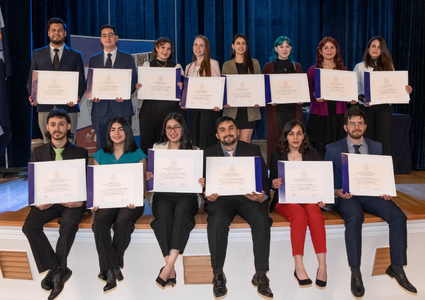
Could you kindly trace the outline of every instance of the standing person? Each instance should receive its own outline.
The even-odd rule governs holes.
[[[280,104],[274,103],[266,106],[267,132],[267,153],[268,163],[270,161],[271,154],[276,150],[276,147],[282,134],[283,128],[290,120],[296,119],[300,121],[303,121],[302,110],[302,103]],[[276,74],[299,73],[303,72],[302,67],[299,63],[295,62],[293,56],[293,44],[290,38],[286,36],[280,36],[275,41],[270,60],[263,68],[263,74]]]
[[[174,266],[177,259],[178,255],[183,253],[191,232],[195,225],[195,216],[198,211],[198,198],[196,193],[155,192],[153,196],[152,205],[152,209],[155,219],[151,222],[151,226],[159,243],[165,262],[165,266],[161,269],[156,281],[160,287],[164,288],[167,284],[174,286],[176,283],[176,272]],[[154,144],[153,149],[181,149],[194,150],[199,149],[192,144],[183,115],[176,113],[170,113],[164,121],[161,138],[158,143]],[[146,180],[153,178],[152,172],[146,172]],[[205,180],[201,177],[198,182],[203,188]]]
[[[39,49],[34,50],[29,76],[27,84],[27,88],[29,95],[29,100],[32,106],[36,106],[38,114],[38,121],[40,130],[43,136],[44,144],[49,143],[49,140],[46,136],[46,124],[47,116],[52,109],[57,108],[64,109],[69,115],[71,122],[71,131],[74,136],[73,141],[75,141],[79,108],[79,102],[86,90],[86,85],[83,61],[81,53],[69,47],[64,43],[67,32],[66,25],[62,19],[58,18],[51,18],[47,24],[48,36],[50,40],[49,45]],[[74,102],[70,102],[65,105],[38,105],[37,101],[32,101],[31,97],[32,87],[32,76],[34,70],[55,71],[75,71],[79,72],[78,92],[78,99]]]
[[[271,205],[271,210],[275,209],[280,214],[287,218],[290,221],[292,253],[295,261],[295,268],[294,275],[300,286],[306,286],[312,284],[303,265],[304,248],[307,225],[310,230],[311,237],[319,265],[316,276],[316,285],[320,288],[324,288],[327,282],[326,265],[326,243],[325,218],[321,213],[321,209],[326,205],[322,202],[315,204],[291,204],[279,203],[279,195],[277,190],[282,184],[282,178],[278,178],[278,161],[316,161],[321,160],[315,149],[311,148],[305,130],[303,123],[295,119],[290,121],[284,126],[281,137],[277,146],[277,151],[272,154],[270,168],[270,183],[275,192],[273,201]]]
[[[178,101],[154,100],[144,99],[139,114],[140,149],[146,154],[149,147],[150,148],[161,138],[162,130],[162,126],[165,118],[172,112],[177,112],[185,116],[186,112],[180,108]],[[161,37],[155,41],[153,48],[152,54],[155,59],[153,61],[144,63],[143,67],[179,68],[182,69],[180,64],[177,64],[171,61],[173,57],[174,49],[173,44],[169,38],[165,37]],[[180,81],[178,84],[181,89],[182,83]]]
[[[394,71],[393,62],[385,41],[381,36],[374,36],[368,43],[363,58],[363,62],[358,63],[353,70],[357,73],[358,83],[358,88],[359,100],[361,104],[360,107],[366,114],[368,121],[367,129],[365,132],[365,137],[378,142],[382,143],[382,153],[385,155],[391,155],[391,146],[390,141],[392,118],[392,109],[390,104],[384,104],[372,105],[364,102],[365,97],[364,84],[364,72],[383,71]],[[411,86],[407,85],[405,90],[410,94],[413,90]]]
[[[104,68],[127,69],[132,69],[131,88],[131,95],[142,86],[137,83],[137,76],[135,64],[133,57],[129,54],[120,50],[116,46],[119,38],[115,27],[110,25],[103,25],[100,29],[100,40],[105,50],[90,57],[89,68]],[[106,141],[105,139],[108,134],[107,129],[110,119],[114,117],[122,117],[132,126],[133,107],[131,99],[116,98],[115,100],[107,100],[94,97],[92,100],[93,103],[91,113],[92,123],[96,133],[97,143],[97,150],[99,150],[106,146]]]
[[[42,290],[51,291],[48,299],[53,300],[57,298],[64,288],[64,285],[72,275],[72,271],[67,266],[67,258],[74,241],[76,233],[85,210],[85,202],[81,201],[56,204],[45,204],[36,206],[32,206],[23,226],[22,230],[28,239],[39,273],[49,270],[47,274],[41,283]],[[88,158],[88,150],[70,143],[68,139],[72,138],[71,125],[71,120],[67,112],[62,109],[54,109],[47,114],[46,136],[51,142],[34,149],[35,162],[46,161],[51,161],[75,159],[85,159],[87,166]],[[48,239],[43,231],[43,226],[57,217],[60,225],[59,236],[56,245],[56,252],[52,247]]]
[[[131,241],[131,235],[134,230],[134,225],[143,213],[144,207],[131,204],[126,207],[120,208],[109,208],[99,209],[97,206],[92,209],[95,213],[92,228],[94,234],[96,247],[99,258],[100,271],[98,278],[107,282],[103,289],[105,293],[114,290],[117,285],[116,280],[123,281],[123,276],[120,269],[124,267],[124,253]],[[94,159],[94,165],[114,164],[143,163],[144,173],[146,173],[147,166],[145,153],[137,147],[130,124],[122,117],[114,117],[110,121],[107,127],[106,146],[98,151],[93,155]],[[112,240],[110,230],[112,226],[114,235]]]
[[[231,60],[224,63],[222,69],[222,75],[235,74],[261,74],[261,69],[258,60],[251,58],[248,39],[245,35],[238,33],[233,38],[232,45]],[[224,106],[223,112],[223,116],[228,116],[234,118],[238,124],[240,132],[239,140],[250,143],[253,131],[256,125],[256,121],[261,119],[260,109],[258,103],[253,107],[232,107],[228,104]]]
[[[203,150],[215,144],[216,142],[214,125],[215,127],[215,121],[221,116],[220,108],[216,107],[212,110],[198,109],[190,109],[189,113],[191,137],[193,143]],[[199,35],[195,37],[193,48],[193,54],[192,62],[186,66],[185,76],[190,77],[221,77],[218,61],[210,58],[210,48],[209,41],[204,35]]]

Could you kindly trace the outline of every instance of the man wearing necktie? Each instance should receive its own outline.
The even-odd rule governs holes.
[[[361,258],[362,239],[361,235],[365,212],[378,216],[384,220],[389,224],[390,247],[391,265],[387,268],[386,273],[391,277],[396,279],[402,288],[412,293],[417,293],[416,288],[409,282],[402,267],[407,264],[406,249],[407,251],[407,240],[406,217],[402,210],[394,203],[389,195],[381,195],[380,197],[366,196],[355,196],[349,193],[343,193],[341,163],[341,153],[346,153],[382,155],[382,144],[363,137],[365,131],[367,126],[366,121],[366,116],[362,110],[352,108],[344,115],[344,128],[347,133],[347,137],[343,139],[326,146],[325,160],[333,162],[335,197],[335,204],[333,208],[344,219],[345,225],[345,238],[348,261],[351,268],[351,292],[356,297],[362,297],[365,291],[360,270]]]

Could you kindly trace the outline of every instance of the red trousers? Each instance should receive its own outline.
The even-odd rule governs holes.
[[[277,212],[290,220],[292,250],[293,256],[298,255],[304,255],[304,248],[307,226],[309,227],[312,241],[316,253],[326,253],[326,235],[324,223],[325,218],[321,213],[321,209],[315,204],[285,204],[277,203],[275,207],[276,212]]]

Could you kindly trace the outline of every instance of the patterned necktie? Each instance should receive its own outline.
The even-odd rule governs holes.
[[[353,146],[355,149],[355,154],[361,154],[359,150],[359,149],[361,145],[353,145]]]
[[[55,54],[53,60],[53,68],[56,72],[59,68],[59,57],[58,55],[59,49],[54,49]]]
[[[63,158],[62,154],[64,150],[64,148],[53,148],[56,154],[55,161],[59,161],[64,159]]]
[[[112,68],[112,61],[111,57],[112,55],[113,54],[109,53],[106,55],[108,56],[106,61],[105,68]]]

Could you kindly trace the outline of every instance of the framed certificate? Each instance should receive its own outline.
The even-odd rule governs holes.
[[[221,195],[219,196],[232,195],[244,195],[248,193],[256,192],[261,193],[262,191],[262,157],[206,157],[206,195],[208,196],[214,193]]]
[[[397,196],[396,192],[393,168],[392,156],[367,155],[351,154],[341,153],[342,163],[343,193],[349,192],[354,195],[359,196],[379,196],[385,194],[393,196]]]
[[[278,190],[279,196],[279,203],[315,203],[319,202],[330,203],[334,203],[333,167],[332,162],[324,161],[278,161],[278,176],[283,179],[283,183]]]
[[[405,87],[408,83],[408,71],[382,71],[378,72],[364,72],[365,102],[372,104],[386,104],[390,103],[394,104],[399,103],[404,104],[408,104],[410,100],[410,97]]]
[[[214,107],[218,107],[222,110],[223,102],[225,81],[225,77],[185,77],[184,82],[184,87],[182,95],[181,107],[193,108],[202,109],[213,109]]]
[[[228,104],[232,107],[252,107],[257,104],[260,106],[265,106],[265,92],[264,75],[247,74],[245,75],[225,75],[226,79],[226,102],[228,102],[223,104]]]
[[[266,94],[266,103],[269,104],[275,103],[280,104],[295,103],[306,102],[310,102],[310,97],[307,76],[307,74],[293,73],[295,74],[275,74],[265,75]],[[268,92],[271,97],[267,97]]]
[[[36,101],[40,104],[61,105],[65,105],[70,102],[76,103],[78,98],[79,76],[79,72],[49,71],[37,71],[33,71],[32,79],[31,98],[34,103]]]
[[[86,201],[86,159],[76,159],[74,160],[51,161],[43,162],[36,162],[28,163],[28,201],[29,205],[37,205],[54,203]]]
[[[356,72],[351,71],[333,70],[317,68],[315,70],[315,98],[322,98],[326,100],[343,101],[349,101],[358,99],[358,91],[357,76]]]
[[[177,84],[180,80],[181,76],[181,68],[158,68],[142,67],[138,67],[138,82],[142,84],[142,88],[138,89],[138,99],[180,101],[181,95],[181,91]]]
[[[87,76],[87,83],[86,98],[91,99],[95,97],[104,100],[115,100],[115,98],[130,99],[131,95],[131,82],[132,70],[130,69],[99,68],[89,68]]]
[[[156,149],[148,149],[148,171],[153,173],[153,177],[147,183],[147,191],[162,192],[189,193],[202,193],[202,188],[198,181],[199,179],[203,177],[203,150],[178,150]]]
[[[143,163],[133,163],[129,164],[97,165],[87,167],[87,208],[92,208],[96,206],[100,208],[114,208],[125,207],[130,204],[134,204],[136,206],[143,206],[144,196],[144,184]]]

